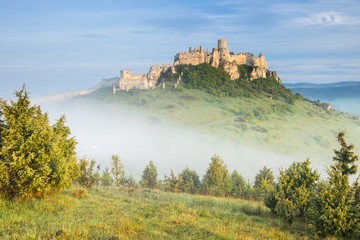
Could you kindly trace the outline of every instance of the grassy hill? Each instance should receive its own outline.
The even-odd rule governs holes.
[[[72,187],[54,196],[43,199],[38,199],[31,201],[9,201],[0,199],[0,239],[7,239],[230,239],[303,239],[305,234],[303,223],[295,222],[291,229],[287,229],[278,218],[274,218],[270,211],[260,202],[249,201],[229,198],[218,198],[207,196],[162,192],[157,190],[113,188],[90,188],[88,193],[81,193],[78,188]]]
[[[169,123],[175,126],[182,126],[239,142],[262,147],[284,153],[308,153],[308,157],[313,153],[331,155],[333,148],[338,147],[335,137],[338,132],[345,131],[350,142],[360,147],[360,123],[359,118],[336,110],[325,110],[320,104],[300,99],[293,100],[289,103],[288,99],[282,98],[274,99],[271,94],[264,92],[248,97],[240,96],[232,97],[228,96],[218,97],[199,89],[173,88],[168,87],[167,89],[121,91],[113,96],[111,88],[103,88],[90,95],[81,97],[81,99],[89,99],[104,103],[111,103],[119,107],[126,105],[138,110],[145,114],[150,122],[160,122]]]

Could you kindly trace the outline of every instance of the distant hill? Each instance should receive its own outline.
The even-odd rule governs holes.
[[[288,83],[283,84],[289,88],[295,93],[299,93],[306,98],[313,100],[332,100],[340,98],[360,98],[360,82],[352,81],[345,82],[330,83],[322,84],[318,84],[303,82],[305,83],[293,83],[295,84]]]
[[[291,83],[283,84],[289,88],[295,93],[299,93],[306,98],[314,101],[319,100],[322,102],[328,102],[336,109],[359,116],[360,116],[360,82],[354,81],[348,81],[342,82],[321,84],[307,83],[308,82],[289,84]]]

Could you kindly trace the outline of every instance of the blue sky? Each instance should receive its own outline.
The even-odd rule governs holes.
[[[151,65],[169,63],[173,63],[173,56],[180,51],[186,51],[189,46],[195,47],[202,46],[211,50],[217,43],[217,39],[228,39],[228,49],[235,52],[251,52],[255,54],[264,53],[270,69],[277,71],[283,82],[313,82],[360,81],[360,0],[316,0],[312,1],[246,0],[210,1],[212,0],[184,1],[142,1],[88,0],[84,1],[66,0],[29,1],[25,0],[0,0],[0,97],[8,97],[25,82],[28,89],[35,97],[54,93],[91,87],[102,79],[117,76],[121,69],[131,69],[136,73],[147,72]]]

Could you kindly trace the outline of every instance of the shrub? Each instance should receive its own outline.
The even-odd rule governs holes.
[[[158,179],[157,178],[158,176],[157,169],[152,161],[150,161],[149,165],[144,169],[140,183],[141,186],[153,189],[157,187],[158,183]]]
[[[221,160],[219,156],[214,155],[211,159],[211,162],[205,176],[204,175],[203,182],[203,192],[206,194],[221,196],[228,195],[231,191],[231,178],[228,170],[226,165],[222,159]]]
[[[108,167],[106,167],[102,174],[101,179],[101,184],[104,186],[111,186],[113,184],[114,180],[111,175],[110,171]]]
[[[276,207],[278,200],[277,196],[277,192],[275,190],[275,189],[271,191],[265,196],[264,202],[265,206],[269,208],[273,214],[276,214]]]
[[[313,171],[310,167],[310,160],[308,159],[303,162],[294,162],[289,168],[284,171],[280,169],[280,175],[278,189],[278,198],[283,199],[287,199],[293,202],[293,204],[298,210],[300,215],[304,217],[309,205],[309,198],[312,193],[314,187],[316,182],[319,178],[317,171]]]
[[[132,175],[128,175],[130,176],[125,176],[124,183],[127,186],[133,188],[138,187],[138,185],[135,179]]]
[[[279,199],[277,202],[275,209],[275,212],[279,215],[283,217],[287,224],[291,225],[295,218],[297,214],[297,209],[293,202],[288,199]]]
[[[262,170],[260,170],[258,174],[255,176],[254,189],[256,196],[258,199],[262,199],[263,200],[267,194],[271,192],[274,188],[274,176],[270,168],[267,168],[265,165]]]
[[[231,180],[232,184],[231,191],[231,195],[235,197],[244,197],[246,188],[246,182],[243,176],[240,174],[239,174],[235,169],[231,175]]]
[[[22,90],[15,92],[17,98],[16,102],[11,100],[10,103],[3,101],[0,102],[0,108],[3,115],[0,125],[0,142],[1,146],[0,159],[0,195],[9,198],[13,198],[18,197],[27,199],[34,197],[41,197],[64,188],[72,183],[72,179],[76,177],[77,171],[75,152],[76,142],[74,138],[70,136],[70,130],[65,124],[65,116],[61,116],[53,126],[49,124],[48,114],[42,112],[39,106],[31,105],[29,98],[29,94],[23,86]]]
[[[329,176],[328,181],[318,186],[318,190],[312,199],[312,203],[309,212],[310,222],[310,226],[315,233],[321,236],[333,235],[340,237],[347,237],[352,235],[350,234],[358,234],[359,226],[359,213],[356,211],[359,210],[359,189],[357,181],[354,186],[351,186],[349,182],[349,176],[355,174],[357,170],[357,165],[354,164],[358,159],[352,150],[355,146],[351,145],[347,145],[344,138],[345,134],[341,132],[338,134],[337,139],[341,146],[341,150],[334,150],[335,154],[335,157],[333,157],[334,163],[327,171]]]
[[[5,132],[5,125],[3,119],[3,114],[1,108],[0,109],[0,151],[2,147],[2,141],[4,140],[2,140],[4,136],[3,136]]]
[[[82,188],[76,188],[73,192],[74,197],[81,199],[82,198],[88,197],[88,193],[86,189]]]
[[[261,216],[263,214],[263,210],[260,204],[259,203],[256,207],[251,205],[247,203],[241,206],[241,210],[247,215],[252,216]]]
[[[90,162],[86,157],[79,159],[78,165],[79,169],[79,175],[76,180],[80,185],[91,188],[94,184],[95,185],[99,184],[100,179],[100,175],[98,171],[100,170],[100,166],[97,167],[97,172],[94,172],[95,163],[96,163],[94,159],[93,158]]]
[[[305,217],[309,206],[310,205],[309,200],[314,191],[315,184],[319,177],[318,173],[310,168],[310,160],[308,159],[303,162],[295,162],[285,170],[280,169],[280,178],[274,189],[266,194],[264,200],[265,204],[272,212],[277,214],[285,220],[290,225],[297,216]]]
[[[181,176],[177,177],[174,173],[172,169],[171,170],[169,177],[165,176],[164,185],[166,191],[176,192],[180,192],[182,191],[181,186],[182,181],[183,181]]]
[[[112,158],[112,165],[111,172],[113,176],[115,185],[118,186],[121,184],[124,184],[126,179],[125,180],[125,176],[124,165],[121,163],[120,158],[118,155],[112,155],[111,160]]]
[[[180,186],[182,191],[190,193],[195,193],[199,191],[201,187],[201,183],[198,175],[194,170],[190,170],[187,166],[179,175],[182,179]]]

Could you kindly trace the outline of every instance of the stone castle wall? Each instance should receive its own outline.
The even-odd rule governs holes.
[[[119,88],[123,90],[125,89],[138,88],[136,89],[152,88],[154,87],[162,72],[166,72],[170,68],[174,74],[176,71],[174,66],[181,64],[196,65],[204,63],[208,63],[215,67],[222,67],[230,76],[232,80],[238,79],[240,76],[238,69],[238,65],[243,65],[243,64],[255,67],[250,75],[250,81],[259,78],[266,78],[267,68],[267,63],[264,54],[260,53],[258,57],[255,56],[251,53],[240,53],[236,54],[228,50],[226,40],[220,39],[218,42],[218,47],[213,48],[211,54],[208,50],[204,51],[202,47],[193,49],[190,47],[188,52],[179,52],[174,57],[174,64],[172,65],[168,64],[151,66],[148,73],[132,75],[132,71],[126,70],[122,70],[120,75]],[[276,72],[270,72],[270,76],[273,76],[280,81]]]
[[[149,87],[148,76],[148,74],[146,73],[133,75],[131,70],[123,70],[120,72],[119,89],[124,90],[126,90],[134,88],[141,89],[145,89]]]
[[[241,65],[245,64],[251,66],[257,67],[251,75],[250,80],[252,80],[261,77],[266,77],[267,67],[267,63],[264,54],[262,53],[257,57],[250,53],[241,53],[237,54],[230,52],[227,46],[226,40],[220,39],[218,42],[218,48],[213,48],[211,53],[207,50],[203,51],[202,47],[193,49],[192,51],[191,47],[188,52],[181,52],[175,55],[174,60],[174,65],[185,64],[197,65],[203,63],[208,63],[215,67],[221,66],[225,71],[229,73],[232,80],[238,79],[240,76],[237,65]]]

